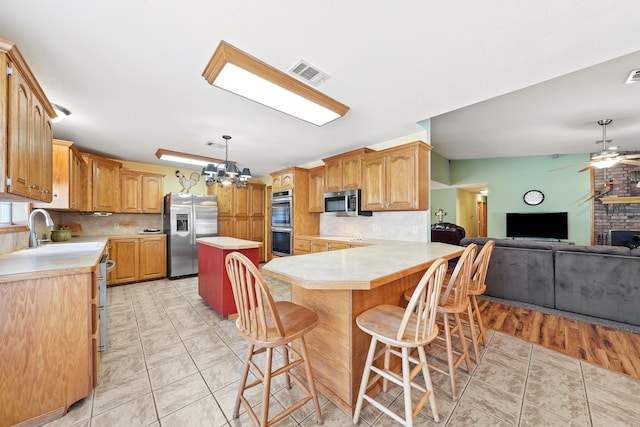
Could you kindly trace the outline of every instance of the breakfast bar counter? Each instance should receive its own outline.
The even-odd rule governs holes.
[[[464,247],[440,243],[407,242],[401,241],[371,240],[368,246],[273,259],[261,268],[264,274],[291,283],[291,301],[311,309],[319,315],[320,321],[318,326],[308,334],[306,340],[318,389],[340,408],[352,415],[357,396],[370,338],[356,326],[355,321],[358,315],[370,308],[382,304],[401,305],[404,291],[416,285],[428,267],[438,258],[452,259],[462,254]]]

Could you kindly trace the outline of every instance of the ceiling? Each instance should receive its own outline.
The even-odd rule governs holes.
[[[165,165],[154,156],[158,148],[222,158],[225,150],[205,145],[209,141],[222,143],[222,134],[230,134],[229,158],[251,168],[254,176],[415,133],[423,129],[416,123],[431,117],[434,151],[450,159],[598,152],[594,142],[602,137],[597,119],[613,118],[607,135],[626,150],[640,150],[640,84],[622,85],[631,70],[640,68],[640,3],[636,0],[598,0],[509,2],[505,0],[449,2],[410,0],[399,2],[357,0],[314,4],[299,1],[129,0],[67,0],[59,3],[46,0],[0,0],[0,37],[16,42],[50,100],[71,110],[72,115],[54,126],[54,137],[74,141],[82,150],[120,159]],[[346,116],[319,128],[207,84],[201,74],[221,39],[283,71],[304,59],[332,76],[317,89],[351,107]]]

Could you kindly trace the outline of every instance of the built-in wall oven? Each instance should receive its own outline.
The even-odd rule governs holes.
[[[271,199],[271,239],[272,245],[271,250],[274,255],[285,256],[289,256],[293,254],[293,197],[292,190],[284,190],[286,191],[273,192]]]

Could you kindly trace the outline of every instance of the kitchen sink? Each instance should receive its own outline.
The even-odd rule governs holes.
[[[100,250],[104,247],[104,243],[100,242],[60,242],[56,243],[44,244],[39,247],[23,250],[28,254],[48,254],[65,253],[89,251],[96,250]]]

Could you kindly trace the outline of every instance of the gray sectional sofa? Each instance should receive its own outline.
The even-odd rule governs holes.
[[[494,240],[496,244],[489,266],[486,280],[487,288],[486,295],[509,300],[518,301],[569,312],[640,326],[640,248],[634,249],[615,246],[585,246],[525,240],[478,238],[464,238],[460,244],[464,246],[474,242],[481,247],[488,240]]]

